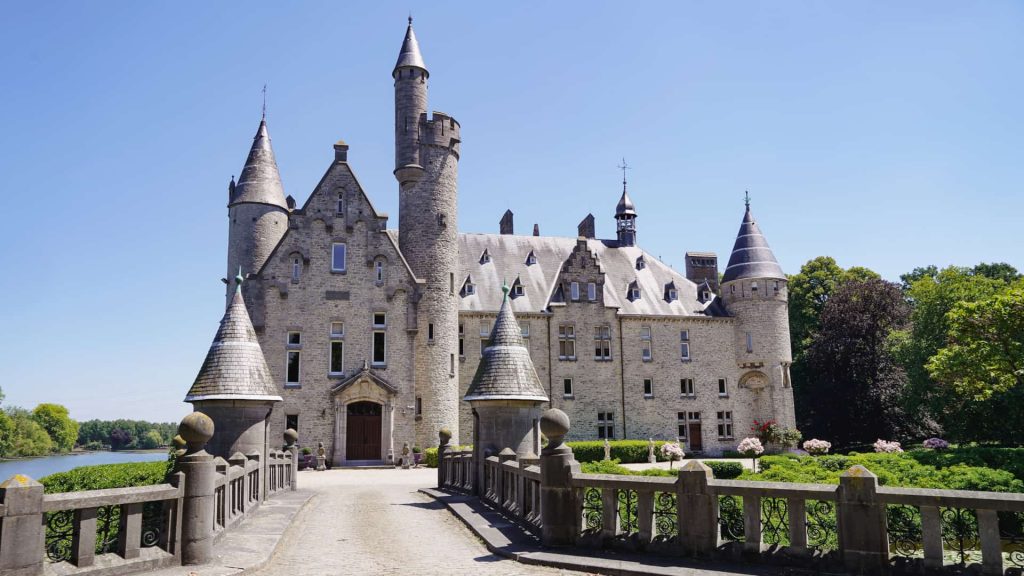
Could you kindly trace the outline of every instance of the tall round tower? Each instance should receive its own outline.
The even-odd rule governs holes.
[[[233,278],[240,267],[245,274],[258,272],[287,229],[288,221],[288,209],[265,118],[262,118],[237,184],[232,180],[229,190],[228,214],[229,220],[228,273],[226,278]],[[229,303],[234,291],[229,283],[227,296]]]
[[[422,404],[422,418],[417,423],[417,442],[422,446],[436,445],[438,429],[447,428],[458,439],[458,299],[455,289],[455,277],[457,270],[457,167],[459,158],[460,126],[452,117],[435,111],[430,119],[426,116],[428,75],[410,19],[402,48],[393,73],[395,89],[395,132],[396,167],[394,173],[400,187],[399,220],[399,245],[415,275],[426,282],[415,297],[418,333],[415,353],[416,393]]]
[[[737,364],[741,371],[738,386],[757,392],[756,418],[763,419],[773,418],[781,425],[795,428],[795,416],[789,368],[792,362],[789,327],[787,279],[752,215],[748,198],[745,212],[721,285],[721,295],[729,313],[735,317],[735,347]]]

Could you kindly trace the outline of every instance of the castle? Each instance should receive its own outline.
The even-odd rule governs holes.
[[[502,283],[508,281],[508,300],[550,405],[567,412],[573,423],[570,439],[649,438],[681,440],[688,451],[714,454],[734,448],[756,418],[794,427],[786,278],[754,220],[748,202],[730,259],[720,280],[714,253],[687,252],[685,276],[638,247],[638,210],[624,186],[615,209],[616,239],[597,239],[592,214],[579,223],[577,238],[516,234],[510,210],[501,217],[498,234],[457,231],[457,175],[461,144],[460,125],[453,117],[427,109],[428,72],[410,21],[392,77],[395,91],[395,174],[399,189],[399,230],[387,229],[387,216],[376,211],[348,161],[348,145],[339,141],[327,171],[301,208],[283,191],[265,119],[260,124],[240,177],[229,185],[228,279],[228,309],[211,351],[186,399],[212,416],[229,437],[215,452],[242,452],[276,440],[287,427],[298,431],[300,445],[324,443],[333,465],[395,461],[404,446],[436,446],[439,429],[449,428],[456,442],[472,443],[474,412],[465,397],[503,301]]]

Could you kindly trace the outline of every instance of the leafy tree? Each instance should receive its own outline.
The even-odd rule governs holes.
[[[163,437],[157,429],[153,428],[148,430],[139,438],[138,447],[142,449],[152,449],[157,448],[164,444]]]
[[[50,453],[52,449],[52,442],[46,431],[36,422],[28,411],[20,408],[12,407],[7,409],[7,415],[12,422],[13,428],[10,447],[7,456],[14,457],[39,456]]]
[[[112,450],[122,450],[130,447],[134,439],[134,438],[131,432],[119,427],[113,429],[110,435],[110,445]]]
[[[822,310],[819,327],[806,352],[806,360],[809,377],[805,390],[815,401],[805,406],[807,419],[805,432],[811,436],[828,439],[839,447],[872,442],[878,438],[895,438],[914,433],[899,401],[906,385],[906,375],[890,354],[888,337],[892,330],[902,328],[909,318],[909,308],[898,285],[878,279],[843,282],[828,299]]]
[[[48,434],[53,444],[53,449],[57,451],[69,451],[73,448],[79,433],[79,424],[70,418],[67,408],[59,404],[45,403],[37,406],[33,411],[32,415],[35,420]]]
[[[927,266],[914,268],[911,272],[900,275],[901,287],[905,292],[909,290],[912,285],[917,281],[925,277],[934,279],[938,275],[939,271],[935,265],[929,265]]]
[[[1015,267],[1007,263],[980,263],[972,269],[973,275],[983,276],[992,279],[1001,280],[1007,283],[1011,283],[1021,278],[1022,276]]]
[[[13,436],[15,429],[13,420],[4,411],[0,411],[0,457],[7,457],[11,455],[10,453],[14,438]]]

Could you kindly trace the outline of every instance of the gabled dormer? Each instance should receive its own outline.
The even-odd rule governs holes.
[[[564,301],[568,303],[576,302],[585,303],[603,303],[603,287],[605,280],[605,271],[594,252],[590,250],[587,238],[581,236],[577,239],[576,246],[563,263],[559,275],[557,284]]]
[[[629,283],[627,289],[626,299],[632,302],[635,301],[640,300],[642,296],[640,287],[637,281],[634,280]]]
[[[525,287],[518,275],[510,287],[509,292],[509,297],[513,299],[520,297],[525,296]]]
[[[460,296],[465,297],[474,295],[476,292],[476,287],[474,283],[471,275],[467,275],[467,276],[460,290]]]
[[[670,303],[678,300],[678,289],[674,281],[671,281],[665,285],[664,290],[664,297],[665,301]]]
[[[709,281],[706,279],[698,285],[697,290],[698,302],[705,303],[715,299],[715,294]]]
[[[491,257],[488,250],[484,249],[480,256],[479,262],[482,266],[491,262]]]
[[[537,264],[537,258],[534,251],[532,249],[527,256],[525,261],[525,265],[530,266]]]
[[[647,266],[645,258],[642,253],[635,261],[635,266],[636,270],[644,270]]]

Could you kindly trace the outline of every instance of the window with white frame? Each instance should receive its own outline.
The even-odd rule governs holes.
[[[301,275],[302,267],[301,258],[295,257],[292,264],[292,282],[299,282]]]
[[[611,360],[611,348],[610,327],[608,324],[595,327],[594,360]]]
[[[342,272],[346,271],[346,254],[347,248],[345,243],[332,243],[332,259],[331,270],[335,272]]]
[[[336,215],[345,215],[345,200],[343,192],[339,192],[337,199],[336,208]]]
[[[481,320],[480,328],[479,332],[480,338],[480,350],[481,356],[488,345],[490,335],[491,327],[491,323],[487,320]]]
[[[718,411],[717,416],[718,438],[721,440],[734,439],[733,430],[732,411]]]
[[[644,397],[649,398],[653,397],[653,378],[643,378],[643,391]]]
[[[524,322],[520,321],[521,334],[522,338],[526,339],[530,338],[530,326],[529,322]]]
[[[470,282],[466,282],[464,286],[464,294],[468,296],[471,295],[475,294],[475,286],[474,284]]]
[[[329,333],[332,338],[340,337],[344,336],[344,323],[339,321],[331,322],[330,329],[330,333]]]
[[[634,301],[641,299],[641,292],[638,286],[634,285],[629,288],[629,300]]]
[[[691,359],[690,352],[690,343],[689,334],[688,330],[682,330],[680,333],[680,356],[681,360],[688,361]]]
[[[465,343],[465,327],[464,323],[459,323],[458,328],[458,353],[460,357],[465,357],[464,341]]]
[[[674,301],[678,300],[678,290],[674,288],[670,288],[668,291],[668,297],[669,301]]]
[[[570,283],[570,294],[571,300],[576,301],[580,300],[580,290],[579,283],[574,281]]]
[[[376,366],[386,366],[387,341],[386,334],[386,313],[373,313],[372,349],[371,363]]]
[[[598,439],[614,439],[614,412],[598,412]]]
[[[289,331],[287,334],[287,344],[289,348],[297,346],[301,346],[301,332],[297,331]]]
[[[525,263],[526,263],[527,266],[534,265],[537,263],[537,259],[534,252],[532,250],[528,255]]]
[[[573,378],[563,378],[563,396],[568,397],[573,396]]]
[[[573,324],[560,324],[558,333],[559,343],[559,360],[576,360],[575,337],[575,330]]]
[[[587,294],[588,300],[592,302],[597,300],[597,285],[593,282],[589,282],[587,285]]]
[[[681,378],[680,381],[680,394],[683,396],[694,397],[695,395],[694,383],[692,378]]]
[[[641,326],[641,349],[642,361],[647,362],[652,360],[652,332],[650,326]]]
[[[686,412],[677,412],[677,436],[678,440],[682,442],[687,439],[687,427]]]
[[[344,341],[340,340],[330,340],[330,359],[329,374],[341,374],[344,370]]]
[[[300,375],[301,353],[299,350],[289,350],[287,353],[286,377],[285,384],[289,386],[296,386],[300,384]]]
[[[512,297],[520,297],[524,296],[525,292],[524,286],[520,282],[516,282],[512,287],[511,293]]]
[[[378,283],[384,283],[384,262],[378,259],[375,263],[375,281]]]
[[[727,380],[724,378],[718,378],[718,394],[723,397],[728,395]]]

